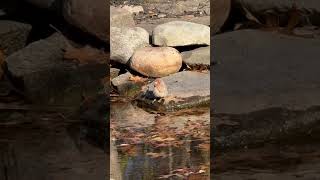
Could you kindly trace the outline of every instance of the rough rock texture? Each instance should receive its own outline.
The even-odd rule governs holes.
[[[134,27],[135,25],[135,24],[132,13],[124,8],[117,7],[111,6],[110,7],[110,26],[113,27]]]
[[[320,25],[320,19],[319,21],[320,13],[320,2],[316,0],[310,0],[306,1],[304,0],[297,0],[293,1],[289,0],[236,0],[236,5],[242,6],[244,7],[254,15],[263,19],[266,14],[271,12],[271,14],[275,14],[280,17],[281,16],[285,18],[288,18],[288,11],[290,11],[295,4],[296,8],[302,15],[300,18],[300,22],[304,24],[308,24],[310,23],[314,25]]]
[[[231,0],[211,0],[211,6],[212,10],[211,19],[211,23],[210,29],[211,27],[211,33],[214,34],[218,32],[224,24],[229,16],[229,15],[231,8]]]
[[[152,34],[153,29],[157,26],[157,25],[162,24],[173,21],[184,21],[196,23],[201,24],[208,26],[210,26],[210,16],[193,17],[187,16],[180,16],[182,17],[172,18],[165,18],[149,20],[148,19],[144,21],[139,22],[136,26],[139,27],[141,27],[145,29],[150,33],[148,34]]]
[[[262,145],[268,142],[281,142],[294,137],[313,137],[319,134],[320,104],[320,81],[318,76],[320,40],[318,39],[306,39],[282,35],[276,32],[266,32],[255,30],[242,30],[214,36],[213,39],[215,46],[213,51],[215,60],[218,62],[213,68],[212,89],[214,102],[213,117],[215,121],[212,131],[214,134],[214,145],[217,150],[225,151],[227,149],[243,148],[244,147]]]
[[[203,73],[188,71],[184,71],[172,75],[161,78],[167,86],[168,92],[168,96],[158,101],[154,101],[152,92],[153,90],[153,83],[149,84],[138,98],[138,104],[143,107],[149,108],[160,111],[170,111],[180,109],[187,108],[204,105],[208,105],[210,100],[210,73]]]
[[[182,65],[182,58],[180,54],[176,49],[169,47],[144,47],[146,48],[141,48],[136,50],[132,57],[130,61],[130,68],[146,76],[153,77],[161,77],[169,75],[178,72]]]
[[[203,47],[195,49],[190,51],[186,51],[181,53],[182,56],[183,62],[190,66],[200,65],[209,66],[210,66],[210,46],[206,46],[208,47]]]
[[[118,76],[120,71],[120,69],[114,68],[110,68],[110,79],[112,79]]]
[[[91,34],[106,42],[109,40],[109,10],[107,2],[104,0],[93,0],[89,1],[85,0],[64,0],[63,3],[63,15],[67,22],[82,30]]]
[[[140,92],[142,84],[136,83],[130,80],[130,78],[132,75],[132,74],[128,72],[124,74],[122,74],[116,77],[111,80],[112,85],[116,87],[116,89],[120,95],[124,95],[128,97],[131,97],[136,95]]]
[[[103,88],[100,79],[106,76],[106,64],[90,64],[78,66],[77,63],[62,59],[64,54],[63,50],[66,46],[66,39],[59,34],[54,34],[48,38],[35,42],[7,57],[6,61],[8,70],[16,86],[21,89],[27,98],[34,103],[43,104],[48,104],[79,105],[83,92],[87,95],[96,94],[99,88]]]
[[[0,20],[0,49],[4,49],[6,55],[9,55],[18,50],[24,47],[26,44],[27,39],[32,27],[31,26],[31,25],[18,22],[4,20]]]
[[[215,45],[213,52],[213,58],[218,64],[214,67],[212,83],[215,84],[213,89],[216,105],[215,111],[221,113],[245,113],[268,108],[278,107],[282,107],[294,109],[301,109],[320,104],[319,99],[320,81],[317,77],[319,63],[318,59],[319,55],[320,39],[306,39],[282,35],[275,32],[266,32],[255,30],[242,30],[215,36],[213,38]],[[245,100],[245,104],[241,103]]]
[[[143,29],[138,27],[132,28],[124,28],[112,27],[110,28],[111,34],[110,32],[111,39],[110,43],[111,49],[111,60],[124,64],[126,64],[133,54],[135,50],[139,48],[148,46],[149,44],[149,35],[147,31]]]
[[[210,45],[210,28],[207,26],[200,24],[193,23],[184,21],[173,21],[164,24],[158,25],[154,30],[152,36],[153,43],[154,45],[163,46],[176,46],[197,45]]]

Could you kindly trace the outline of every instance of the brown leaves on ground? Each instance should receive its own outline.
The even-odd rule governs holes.
[[[70,45],[65,49],[64,59],[69,60],[77,61],[80,65],[89,64],[105,64],[108,62],[109,56],[108,54],[101,50],[99,50],[90,46],[87,45],[81,48],[76,48]]]

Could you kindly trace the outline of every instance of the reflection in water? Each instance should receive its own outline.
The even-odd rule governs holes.
[[[112,138],[115,139],[117,149],[119,153],[119,160],[122,178],[127,180],[144,179],[148,180],[153,179],[209,179],[209,125],[209,109],[198,109],[188,110],[164,114],[153,113],[147,112],[129,103],[113,103],[111,107],[111,120]]]
[[[86,142],[84,133],[88,132],[81,122],[68,120],[58,114],[38,113],[27,113],[13,112],[7,114],[8,118],[16,117],[9,123],[3,118],[0,123],[0,174],[0,179],[7,180],[59,180],[63,179],[74,180],[101,179],[105,179],[107,173],[106,168],[106,156],[102,148]]]

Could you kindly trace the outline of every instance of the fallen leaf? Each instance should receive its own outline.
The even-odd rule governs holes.
[[[97,64],[103,64],[107,63],[108,59],[108,55],[103,51],[96,49],[87,45],[81,48],[77,48],[73,47],[70,45],[65,49],[64,58],[64,59],[68,60],[72,60],[77,61],[80,65],[87,64],[92,64],[90,63]]]
[[[129,78],[129,81],[132,81],[136,83],[142,83],[146,81],[147,80],[149,80],[147,78],[139,77],[140,76],[135,76],[131,75]]]

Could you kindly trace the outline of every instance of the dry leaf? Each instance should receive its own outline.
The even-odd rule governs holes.
[[[65,50],[64,59],[77,61],[80,65],[87,64],[92,64],[90,63],[97,64],[103,64],[107,63],[108,59],[108,55],[104,52],[100,50],[93,48],[87,45],[88,46],[86,46],[82,48],[75,48],[71,46],[68,46]]]
[[[146,81],[147,79],[148,78],[138,77],[140,76],[135,76],[131,75],[129,78],[129,80],[134,82],[137,83],[142,83]]]

